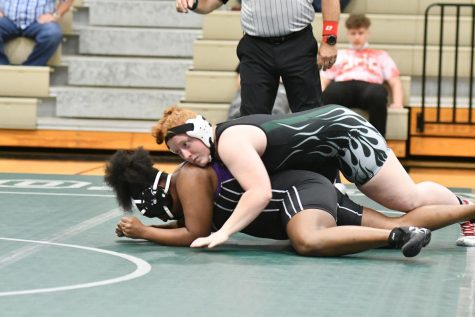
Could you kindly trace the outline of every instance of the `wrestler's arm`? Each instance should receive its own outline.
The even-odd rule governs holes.
[[[137,217],[131,216],[133,217],[127,216],[129,217],[123,217],[117,225],[116,228],[116,232],[117,236],[121,237],[125,236],[136,239],[142,238],[141,234],[141,230],[143,230],[142,226],[146,227]],[[161,224],[154,224],[148,226],[150,227],[160,229],[174,229],[184,227],[184,222],[180,220],[178,221],[172,221],[167,223]],[[131,225],[127,228],[126,224],[130,224]],[[125,232],[121,229],[124,228]]]
[[[224,242],[233,234],[241,230],[251,223],[260,213],[269,202],[272,196],[271,183],[266,169],[256,149],[260,146],[256,143],[265,138],[264,132],[259,130],[260,136],[256,135],[256,130],[247,130],[237,126],[226,129],[221,136],[218,149],[220,158],[237,180],[245,192],[241,197],[233,213],[220,229],[208,237],[201,238],[194,241],[191,246],[194,247],[213,247]]]
[[[150,225],[151,227],[165,229],[173,229],[180,228],[184,226],[184,222],[180,221],[172,221],[164,224],[154,225]]]
[[[214,195],[214,190],[211,177],[211,168],[202,169],[198,167],[190,166],[190,168],[182,169],[176,180],[178,203],[182,206],[184,219],[184,227],[182,221],[175,222],[165,228],[156,226],[146,226],[134,217],[124,217],[117,227],[122,228],[121,233],[130,238],[139,239],[143,239],[163,245],[178,246],[189,246],[193,240],[201,236],[205,236],[210,234],[211,230]],[[116,227],[117,236],[121,236],[118,232]]]
[[[387,229],[391,229],[395,227],[406,226],[410,226],[423,227],[432,230],[436,230],[452,224],[461,222],[475,218],[475,205],[425,205],[427,206],[418,207],[399,217],[389,217],[368,207],[364,207],[362,221],[361,225],[369,227]]]
[[[185,226],[183,229],[186,230],[187,244],[189,246],[193,240],[201,236],[210,234],[211,232],[214,201],[214,195],[216,188],[216,182],[213,182],[213,178],[216,179],[215,173],[211,167],[202,168],[188,163],[183,169],[185,173],[182,172],[177,180],[177,190],[183,211]]]

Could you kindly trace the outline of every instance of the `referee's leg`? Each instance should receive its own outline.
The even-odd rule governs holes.
[[[315,108],[323,105],[320,79],[319,72],[316,62],[316,58],[318,49],[317,43],[313,35],[311,28],[295,37],[290,39],[279,46],[276,56],[276,62],[280,69],[282,76],[284,86],[285,86],[290,107],[293,112],[297,112]]]
[[[276,72],[272,54],[273,44],[267,43],[263,41],[246,36],[244,36],[241,40],[238,46],[237,53],[240,60],[241,94],[242,101],[241,106],[241,116],[263,113],[270,114],[276,97],[279,83],[279,76]]]

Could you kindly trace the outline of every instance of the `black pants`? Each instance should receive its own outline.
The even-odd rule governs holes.
[[[311,26],[280,43],[273,43],[264,39],[246,35],[241,40],[237,48],[237,55],[240,60],[241,92],[242,101],[241,108],[241,116],[262,113],[270,114],[276,97],[280,76],[282,80],[286,90],[290,108],[293,112],[308,110],[322,105],[320,78],[316,62],[318,46],[313,34]]]
[[[375,84],[362,81],[355,81],[332,82],[323,93],[323,101],[325,105],[330,104],[338,104],[350,108],[360,108],[369,112],[369,121],[384,137],[386,132],[387,113],[388,93],[385,87],[381,84]]]

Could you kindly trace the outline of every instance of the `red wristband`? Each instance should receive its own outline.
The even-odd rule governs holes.
[[[323,23],[322,36],[326,36],[331,35],[337,36],[338,30],[338,21],[323,21]]]

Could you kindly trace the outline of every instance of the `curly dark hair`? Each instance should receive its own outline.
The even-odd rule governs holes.
[[[154,166],[149,152],[141,147],[134,151],[128,150],[120,150],[113,154],[106,164],[104,180],[114,190],[119,205],[125,210],[130,210],[132,206],[131,197],[134,197],[152,184],[158,171]]]

